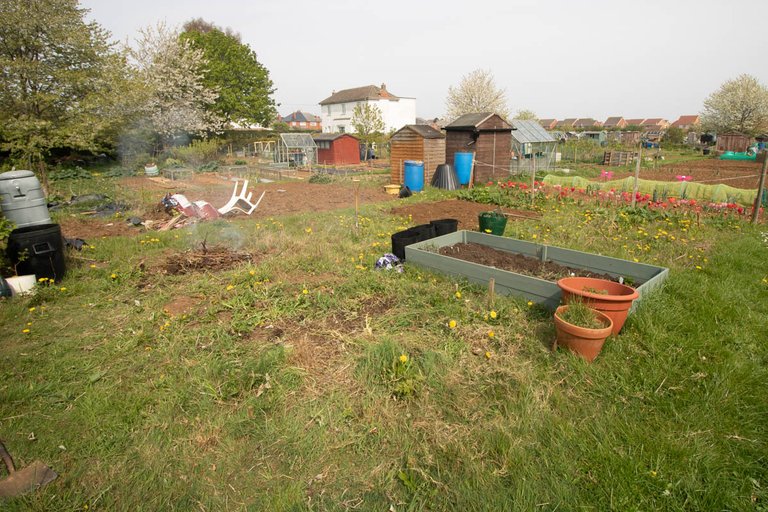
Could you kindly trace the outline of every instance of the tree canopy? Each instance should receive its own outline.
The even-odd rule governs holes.
[[[754,135],[768,129],[768,89],[756,78],[747,74],[743,74],[735,79],[727,81],[704,101],[704,108],[702,112],[702,125],[707,129],[716,131],[721,133],[731,131]]]
[[[376,105],[372,105],[368,103],[358,103],[354,109],[351,123],[361,141],[365,143],[366,147],[365,157],[367,160],[368,154],[367,149],[371,143],[375,141],[377,137],[381,135],[385,129],[385,125],[381,111]]]
[[[493,74],[488,70],[477,69],[462,77],[458,87],[450,86],[446,100],[447,116],[451,121],[467,113],[488,112],[493,112],[509,120],[509,109],[507,103],[505,91],[496,86]]]
[[[41,161],[52,148],[63,147],[100,151],[108,142],[109,134],[123,118],[119,106],[126,87],[125,61],[108,41],[109,34],[94,22],[86,23],[84,17],[88,10],[79,7],[77,0],[3,0],[0,9],[0,117],[0,148],[10,152],[14,160],[30,164],[34,161]]]
[[[520,120],[538,120],[536,113],[530,110],[522,109],[518,110],[513,119]]]
[[[219,128],[221,124],[220,119],[210,108],[216,100],[218,95],[216,91],[205,84],[203,69],[206,64],[203,51],[193,47],[190,42],[179,37],[179,33],[169,29],[163,24],[159,24],[155,27],[142,29],[136,45],[130,52],[146,96],[143,105],[149,125],[145,127],[167,137],[182,132],[199,134]]]
[[[210,108],[216,115],[226,121],[257,123],[267,127],[276,117],[276,106],[272,95],[275,90],[268,71],[257,59],[256,53],[246,44],[241,42],[238,34],[229,29],[223,30],[201,19],[196,19],[186,23],[181,38],[203,53],[206,63],[203,69],[203,84],[210,89],[218,91],[218,97],[213,103]]]

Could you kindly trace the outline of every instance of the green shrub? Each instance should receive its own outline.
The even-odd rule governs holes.
[[[199,166],[218,159],[218,153],[219,141],[215,139],[208,140],[197,140],[193,141],[187,146],[174,147],[171,152],[174,158],[194,166]]]
[[[318,184],[327,184],[333,181],[332,177],[326,173],[316,172],[309,178],[308,182]]]

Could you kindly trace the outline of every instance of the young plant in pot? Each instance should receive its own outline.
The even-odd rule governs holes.
[[[569,304],[558,307],[554,315],[554,319],[558,346],[563,346],[590,362],[594,360],[601,351],[607,337],[611,334],[613,327],[613,322],[609,316],[591,308],[581,301],[573,301]]]

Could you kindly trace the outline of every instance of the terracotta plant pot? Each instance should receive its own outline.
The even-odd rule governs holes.
[[[568,304],[575,296],[588,306],[609,316],[613,322],[613,334],[617,335],[625,323],[628,313],[633,301],[639,297],[639,293],[632,287],[615,282],[602,279],[577,277],[569,277],[558,280],[557,285],[562,289],[562,302]],[[606,293],[594,293],[597,292],[608,292]]]
[[[592,310],[595,314],[596,318],[603,323],[604,327],[597,329],[581,327],[564,321],[559,315],[565,312],[569,306],[564,305],[557,308],[554,317],[557,341],[557,345],[565,347],[590,362],[594,360],[601,351],[605,341],[612,331],[613,323],[610,317],[596,310]]]

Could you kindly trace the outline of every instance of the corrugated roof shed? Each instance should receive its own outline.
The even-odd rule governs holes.
[[[537,121],[523,120],[512,120],[511,123],[514,129],[512,132],[512,136],[517,142],[522,143],[556,142],[556,139],[540,125]]]
[[[493,116],[498,116],[501,121],[509,127],[505,129],[511,129],[511,125],[500,116],[492,112],[483,112],[481,113],[471,113],[461,116],[457,119],[443,128],[446,130],[463,130],[469,128],[477,129],[479,127]]]

